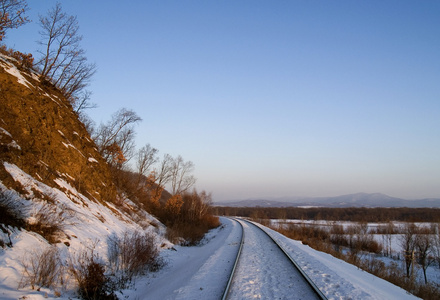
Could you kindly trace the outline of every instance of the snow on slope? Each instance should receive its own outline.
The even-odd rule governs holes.
[[[60,177],[56,181],[60,189],[51,188],[27,174],[15,165],[4,162],[5,168],[15,180],[21,183],[31,200],[23,199],[17,192],[8,189],[0,182],[0,190],[4,193],[31,219],[34,212],[44,205],[44,201],[36,199],[35,192],[50,196],[56,204],[58,213],[65,219],[67,224],[63,230],[66,235],[57,246],[63,255],[70,253],[77,253],[93,245],[100,258],[105,260],[107,256],[107,238],[113,234],[119,235],[128,230],[148,231],[154,234],[159,245],[172,246],[168,241],[163,238],[165,227],[154,217],[144,212],[139,218],[144,220],[140,224],[136,223],[127,215],[120,212],[109,202],[106,206],[92,201],[81,194]],[[18,290],[18,286],[22,277],[22,268],[20,262],[31,253],[45,248],[49,246],[48,242],[38,234],[24,230],[11,229],[12,234],[10,238],[14,247],[10,248],[0,249],[0,299],[17,299],[25,295],[27,299],[38,299],[55,297],[55,292],[44,288],[41,292],[33,291],[28,287]],[[65,293],[67,298],[73,298],[73,286],[69,285]],[[7,236],[0,231],[2,240],[8,240]],[[125,199],[126,205],[130,205],[130,201]]]

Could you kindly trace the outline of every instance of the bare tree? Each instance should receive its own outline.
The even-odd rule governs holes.
[[[403,233],[400,237],[400,243],[402,248],[404,252],[405,265],[406,269],[406,275],[408,278],[412,275],[411,268],[413,265],[415,257],[414,255],[415,251],[416,243],[416,235],[418,230],[417,226],[413,223],[407,223],[403,229]]]
[[[182,194],[195,184],[196,180],[194,176],[190,174],[194,169],[194,164],[190,161],[185,162],[181,156],[179,155],[177,158],[173,159],[171,174],[171,180],[172,194],[174,195],[178,194]]]
[[[90,95],[86,93],[84,99],[77,101],[82,97],[81,93],[89,83],[91,78],[96,70],[96,65],[87,63],[85,52],[80,46],[82,37],[79,33],[79,25],[76,17],[66,15],[62,10],[61,4],[57,3],[55,7],[49,11],[47,17],[40,16],[40,24],[42,29],[40,32],[42,39],[40,43],[45,49],[39,52],[42,54],[42,58],[37,63],[41,68],[41,78],[52,82],[56,87],[60,88],[73,105],[78,105],[77,109],[83,109],[87,106],[81,105]]]
[[[160,207],[160,201],[162,194],[163,190],[165,189],[165,185],[170,181],[171,175],[172,165],[173,159],[171,155],[165,154],[163,158],[159,163],[157,167],[148,175],[148,180],[150,184],[151,193],[150,200],[152,204],[156,209]]]
[[[136,163],[137,169],[138,174],[145,176],[148,176],[150,168],[151,168],[153,164],[157,162],[158,158],[157,159],[157,154],[158,150],[150,146],[152,145],[148,144],[147,144],[139,150],[137,154],[137,159]]]
[[[394,230],[394,225],[392,221],[388,221],[387,225],[386,226],[386,234],[385,234],[387,242],[387,251],[390,257],[392,257],[392,240],[395,229]]]
[[[431,225],[432,227],[431,231],[433,232],[432,239],[433,237],[433,245],[432,250],[434,257],[437,262],[439,269],[440,267],[440,224],[436,223],[438,224],[433,224]]]
[[[167,154],[165,154],[162,160],[159,165],[159,167],[155,169],[154,174],[155,172],[155,181],[158,187],[163,188],[169,182],[171,178],[172,172],[173,159],[171,155]]]
[[[106,124],[101,124],[94,134],[93,137],[100,153],[109,163],[121,167],[123,163],[130,159],[133,155],[135,133],[133,127],[134,124],[142,120],[134,111],[122,108],[113,115],[110,121]]]
[[[209,210],[212,205],[212,194],[205,191],[201,191],[203,192],[199,193],[200,201],[201,203],[199,213],[199,218],[208,213]]]
[[[428,284],[426,271],[428,267],[434,260],[432,256],[430,255],[432,251],[433,245],[433,239],[430,234],[429,230],[419,230],[416,236],[417,261],[421,267],[423,271],[424,279],[426,284]]]
[[[27,4],[25,0],[0,0],[0,41],[2,41],[5,36],[7,30],[10,29],[17,28],[21,26],[30,21],[26,15],[25,17],[25,13],[27,9]]]

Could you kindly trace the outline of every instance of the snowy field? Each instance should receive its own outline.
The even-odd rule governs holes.
[[[385,234],[371,234],[374,238],[374,240],[380,244],[383,249],[389,248],[391,251],[391,256],[377,255],[372,255],[374,258],[379,259],[387,264],[394,263],[398,263],[402,268],[403,271],[405,267],[405,263],[403,260],[402,238],[402,234],[392,234],[390,242]],[[340,225],[345,229],[359,225],[357,222],[337,221],[339,222],[331,221],[327,221],[319,220],[321,221],[307,220],[271,220],[271,226],[279,226],[280,223],[284,223],[305,224],[311,226],[330,227],[334,225]],[[427,277],[429,282],[440,284],[440,266],[433,262],[427,269]],[[377,229],[388,225],[385,223],[367,223],[368,231],[376,232]],[[417,278],[420,282],[424,282],[423,273],[420,266],[416,265],[414,270],[415,270]],[[407,225],[403,222],[393,222],[393,226],[397,231]],[[429,223],[413,223],[419,228],[431,228],[433,224]]]

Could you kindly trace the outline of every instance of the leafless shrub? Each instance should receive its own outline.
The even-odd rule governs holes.
[[[20,228],[25,226],[25,222],[23,217],[18,209],[17,210],[16,204],[11,194],[5,191],[0,191],[0,221],[1,219],[0,230],[7,236],[7,240],[0,235],[0,247],[6,247],[4,246],[12,247],[12,243],[10,238],[11,230],[7,227],[10,226]]]
[[[117,277],[117,281],[121,289],[125,287],[132,281],[134,277],[139,275],[146,271],[156,271],[163,265],[163,261],[159,258],[159,250],[153,234],[147,232],[131,231],[133,232],[125,231],[120,238],[116,235],[112,235],[108,241],[108,256],[110,267],[113,273]]]
[[[71,255],[68,260],[68,270],[78,285],[78,290],[79,296],[83,299],[117,299],[114,293],[114,285],[110,279],[110,277],[105,274],[105,266],[97,255],[94,250],[96,243],[94,243],[90,248]]]
[[[43,250],[33,250],[19,261],[23,269],[21,283],[20,281],[19,287],[24,287],[31,284],[32,289],[38,289],[42,287],[54,287],[58,282],[62,282],[63,265],[61,261],[59,250],[56,246],[50,246]]]
[[[58,242],[57,238],[59,234],[61,234],[67,222],[73,215],[73,211],[62,205],[55,205],[44,202],[39,208],[31,212],[31,216],[28,220],[26,227],[27,230],[33,231],[41,235],[50,243],[54,243]]]

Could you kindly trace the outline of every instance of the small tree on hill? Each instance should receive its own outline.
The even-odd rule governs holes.
[[[51,82],[63,92],[75,108],[82,109],[86,109],[90,94],[83,92],[96,70],[96,65],[88,63],[85,56],[85,52],[80,46],[82,37],[79,33],[79,25],[76,17],[66,15],[62,10],[61,4],[57,3],[55,7],[49,11],[47,16],[40,16],[41,35],[42,39],[39,43],[45,48],[39,52],[43,55],[37,63],[41,69],[41,78]]]
[[[101,124],[94,134],[93,137],[100,153],[111,165],[121,168],[123,164],[133,156],[134,142],[134,137],[135,133],[132,125],[142,120],[134,111],[122,108],[113,115],[111,120],[106,124]]]

